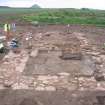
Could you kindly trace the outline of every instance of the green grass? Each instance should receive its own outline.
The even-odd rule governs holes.
[[[85,24],[100,26],[105,26],[105,11],[101,10],[84,9],[29,9],[23,8],[19,9],[15,8],[16,9],[10,9],[12,8],[6,9],[2,8],[1,10],[0,8],[0,15],[2,16],[4,15],[8,16],[8,19],[13,20],[19,19],[21,21],[32,23],[38,22],[40,24]]]

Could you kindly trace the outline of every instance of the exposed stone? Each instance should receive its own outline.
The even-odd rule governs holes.
[[[58,77],[56,76],[51,76],[51,79],[58,79]]]
[[[13,82],[14,81],[5,80],[3,84],[5,86],[3,87],[10,88],[12,86]]]
[[[84,81],[84,79],[85,78],[81,77],[77,79],[80,81]]]
[[[34,80],[36,80],[32,77],[23,76],[19,78],[19,82],[20,82],[24,84],[30,85],[30,84],[34,83]]]
[[[93,78],[87,78],[81,77],[77,80],[79,80],[79,87],[81,88],[82,87],[86,89],[94,89],[97,85],[97,84],[96,80],[92,77]]]
[[[97,87],[100,87],[102,85],[99,83],[97,83]]]
[[[44,79],[43,84],[49,84],[50,81],[46,80],[45,81]]]
[[[97,83],[97,85],[96,89],[101,90],[105,90],[105,83],[101,82],[99,83]]]
[[[58,77],[56,76],[38,76],[38,79],[36,80],[43,81],[45,83],[53,81],[58,81]]]
[[[39,86],[34,89],[37,91],[44,91],[46,89],[44,87],[40,86]]]
[[[11,84],[4,84],[4,87],[9,88],[11,88]]]
[[[86,82],[86,81],[90,82],[88,81],[92,82],[96,82],[97,81],[93,78],[95,77],[90,77],[88,78],[84,77],[80,77],[77,79],[81,82]]]
[[[99,82],[98,84],[97,82],[97,87],[101,87],[105,88],[105,82]]]
[[[64,72],[60,72],[62,73],[58,73],[58,75],[63,76],[70,76],[70,73]]]
[[[80,91],[84,91],[85,90],[84,87],[80,87],[79,89]]]
[[[96,74],[94,76],[97,82],[98,81],[105,81],[105,79],[104,75],[103,75],[100,73]]]
[[[32,51],[30,55],[31,57],[35,57],[38,56],[39,51],[40,50],[36,49]]]
[[[39,83],[38,86],[45,87],[45,84],[41,83]]]
[[[49,76],[45,76],[41,75],[43,76],[38,76],[38,78],[37,79],[41,81],[43,81],[49,79]]]
[[[44,90],[49,91],[56,91],[56,88],[52,86],[49,86],[44,88],[46,89]]]
[[[37,84],[37,82],[34,82],[34,88]]]
[[[93,56],[99,56],[100,52],[89,52],[86,54],[89,54]]]
[[[69,77],[70,76],[67,76],[61,75],[59,78],[60,81],[68,81]]]
[[[12,85],[12,88],[15,89],[29,89],[28,85],[21,83],[14,83],[16,84]]]
[[[60,79],[58,83],[55,85],[58,87],[62,87],[63,88],[68,87],[69,82],[65,79],[63,78],[64,79]]]
[[[105,65],[100,65],[101,68],[105,67],[103,66]]]
[[[100,64],[98,65],[102,64],[102,59],[99,57],[94,57],[93,55],[93,59],[95,64]]]
[[[105,60],[105,55],[100,55],[100,57],[104,62]]]

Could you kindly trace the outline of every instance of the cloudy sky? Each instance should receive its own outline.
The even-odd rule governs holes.
[[[105,0],[0,0],[0,5],[4,6],[19,7],[29,7],[33,5],[34,4],[39,4],[41,7],[46,8],[87,8],[100,9],[104,9],[105,11]]]

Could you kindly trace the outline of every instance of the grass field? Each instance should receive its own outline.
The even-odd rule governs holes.
[[[18,8],[11,9],[13,8],[1,8],[0,11],[0,17],[4,17],[3,18],[4,19],[14,20],[18,19],[19,21],[28,22],[34,24],[38,23],[41,24],[85,24],[101,26],[105,26],[105,11],[100,10],[84,9],[35,9],[29,8],[31,9],[22,8],[18,9]],[[0,18],[1,20],[2,18]]]

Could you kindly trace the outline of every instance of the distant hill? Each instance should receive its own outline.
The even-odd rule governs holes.
[[[5,6],[0,6],[0,8],[9,8],[11,7]]]
[[[35,4],[32,6],[30,7],[32,8],[41,8],[39,5]]]

